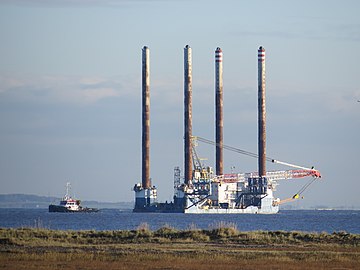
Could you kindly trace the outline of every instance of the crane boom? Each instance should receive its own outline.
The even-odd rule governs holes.
[[[308,169],[310,170],[295,170],[273,171],[267,171],[266,174],[266,178],[270,181],[275,182],[279,180],[282,180],[300,178],[306,177],[308,176],[319,177],[318,172],[318,171]],[[238,173],[226,174],[218,176],[217,175],[217,180],[220,181],[231,183],[232,182],[242,182],[250,178],[254,178],[258,177],[258,172],[253,172],[249,173]]]
[[[271,172],[266,172],[266,177],[274,181],[282,179],[296,178],[300,178],[304,177],[311,176],[318,178],[321,178],[321,173],[313,168],[309,168],[285,162],[280,161],[272,158],[266,157],[266,161],[287,166],[293,168],[297,168],[298,170],[279,171]],[[235,152],[252,157],[258,158],[258,155],[254,153],[223,144],[222,147],[227,150]],[[197,136],[193,138],[201,142],[213,145],[217,145],[216,142]],[[250,177],[258,177],[257,173],[250,173]]]
[[[313,167],[312,169],[297,165],[296,165],[289,163],[280,161],[273,159],[272,158],[271,162],[274,163],[283,165],[291,167],[296,168],[307,170],[313,170]]]
[[[274,202],[275,205],[280,205],[285,203],[292,202],[295,200],[300,199],[300,198],[303,199],[303,197],[299,197],[301,196],[299,194],[295,194],[293,197],[277,201]]]

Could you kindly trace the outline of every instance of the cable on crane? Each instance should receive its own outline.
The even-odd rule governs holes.
[[[223,143],[222,148],[224,149],[238,153],[249,156],[254,158],[258,158],[258,154],[253,153],[248,151],[239,149],[231,146],[225,145]],[[195,139],[201,142],[216,146],[220,146],[221,145],[215,142],[198,136],[194,136]],[[266,160],[274,163],[276,160],[269,157],[266,157]]]
[[[222,148],[228,150],[242,154],[256,158],[258,158],[258,155],[254,153],[247,151],[243,150],[233,147],[226,145],[224,145],[223,143]],[[217,143],[207,139],[201,137],[195,136],[194,137],[195,139],[201,142],[203,142],[212,145],[216,146],[220,146],[220,144],[217,144]],[[269,158],[266,159],[269,161],[271,161],[271,159]]]
[[[223,143],[222,148],[228,150],[245,155],[255,158],[259,158],[258,154],[253,153],[248,151],[239,149],[231,146],[225,145]],[[301,166],[296,165],[284,162],[268,157],[266,157],[266,161],[291,167],[296,168],[307,170],[310,170],[317,171],[313,168],[308,168]],[[193,136],[193,138],[201,142],[216,146],[220,146],[220,144],[210,140],[197,136]]]
[[[299,195],[301,195],[316,179],[316,177],[312,177],[297,193]]]
[[[317,177],[311,177],[313,178],[309,180],[297,193],[290,198],[282,200],[279,202],[278,203],[278,204],[282,204],[288,202],[290,202],[294,200],[299,199],[301,194],[315,181]],[[301,197],[302,199],[304,198],[302,197]]]

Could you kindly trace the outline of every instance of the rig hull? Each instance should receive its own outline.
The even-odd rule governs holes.
[[[142,200],[136,201],[133,212],[152,213],[174,213],[197,214],[274,214],[278,213],[279,209],[278,199],[274,199],[272,188],[254,190],[253,186],[248,187],[248,182],[253,183],[254,181],[241,181],[228,183],[220,182],[215,178],[192,182],[192,189],[187,189],[183,190],[183,186],[178,188],[174,198],[174,202],[159,203],[153,196],[152,202],[147,203]],[[135,191],[138,193],[151,193],[145,189]],[[151,192],[155,191],[153,187]]]
[[[269,209],[264,209],[252,206],[251,206],[244,209],[219,209],[215,208],[207,209],[192,208],[188,209],[185,210],[184,213],[191,214],[274,214],[278,213],[279,209],[280,208],[276,207]]]
[[[253,206],[250,206],[244,209],[234,208],[227,209],[217,208],[206,208],[192,207],[187,209],[183,209],[172,207],[162,207],[158,205],[154,205],[150,206],[145,206],[140,209],[135,207],[133,211],[135,213],[174,213],[197,214],[275,214],[279,212],[279,206],[274,206],[265,208],[261,208]]]

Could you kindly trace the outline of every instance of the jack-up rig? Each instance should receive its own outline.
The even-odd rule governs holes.
[[[258,154],[253,153],[223,144],[223,57],[221,48],[217,48],[215,52],[215,78],[216,142],[200,137],[192,137],[192,51],[190,46],[186,45],[184,49],[184,174],[183,178],[179,167],[174,168],[174,202],[166,203],[157,202],[157,188],[151,184],[150,175],[150,142],[149,138],[150,126],[150,67],[149,48],[144,46],[142,50],[142,182],[134,185],[135,197],[135,203],[134,212],[203,213],[248,213],[271,214],[278,213],[280,204],[301,198],[302,193],[317,179],[321,177],[320,171],[279,161],[266,156],[266,118],[265,95],[265,48],[259,47],[258,51]],[[258,172],[246,173],[237,173],[223,174],[223,149],[253,157],[258,159]],[[280,180],[299,178],[312,177],[293,197],[282,200],[275,198],[273,193]],[[209,144],[214,145],[216,150],[216,173],[214,174],[211,167],[203,167],[195,149],[198,141]],[[292,170],[274,171],[266,171],[266,161],[292,167]]]

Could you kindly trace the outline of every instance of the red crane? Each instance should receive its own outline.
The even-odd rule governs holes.
[[[313,167],[309,168],[281,161],[267,157],[266,161],[291,167],[296,169],[289,170],[273,171],[266,171],[266,177],[272,189],[275,190],[279,180],[298,179],[296,178],[312,177],[299,191],[290,198],[278,201],[276,204],[281,204],[293,201],[297,199],[302,198],[301,195],[315,180],[321,178],[321,173]],[[259,177],[258,172],[252,172],[250,173],[235,173],[227,174],[216,176],[216,180],[222,182],[237,182],[246,181],[246,179]],[[224,149],[235,152],[252,157],[258,158],[257,154],[226,145],[221,145]],[[216,143],[210,140],[200,137],[193,137],[198,141],[212,145],[216,145]]]

